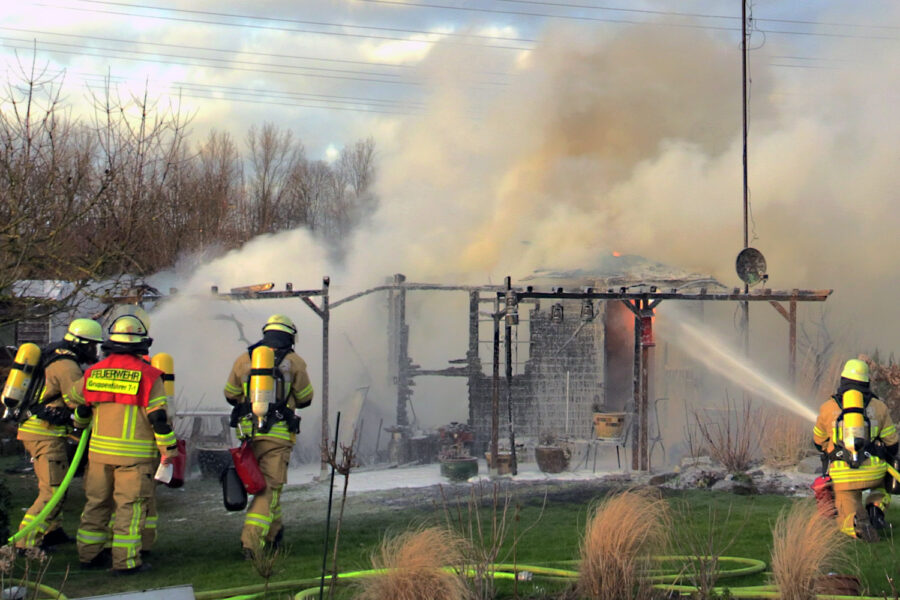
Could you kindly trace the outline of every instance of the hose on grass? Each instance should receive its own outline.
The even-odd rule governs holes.
[[[319,577],[301,579],[233,588],[223,590],[199,592],[195,594],[196,600],[251,600],[266,592],[301,589],[293,596],[294,600],[308,600],[315,597],[322,589]],[[575,570],[544,565],[498,563],[489,565],[490,576],[495,579],[517,579],[521,581],[538,580],[575,581],[580,574]],[[717,579],[733,578],[762,573],[767,565],[761,560],[742,557],[719,556],[716,561],[731,566],[717,570]],[[689,577],[682,570],[657,573],[644,578],[657,589],[686,595],[695,594],[699,589],[695,586],[676,583]],[[776,599],[781,596],[774,585],[757,585],[738,587],[716,587],[714,592],[721,594],[727,590],[733,598],[752,599]],[[336,580],[345,583],[351,580],[382,575],[389,569],[372,569],[339,573]],[[815,597],[819,600],[884,600],[880,596],[851,596],[819,594]],[[652,557],[658,562],[687,561],[711,558],[691,555],[669,555]],[[464,574],[469,577],[476,576],[475,571],[470,569]],[[576,561],[564,561],[557,564],[568,564]]]
[[[27,534],[36,527],[44,523],[48,514],[55,508],[65,494],[71,481],[74,476],[85,450],[90,435],[91,425],[89,424],[83,431],[71,463],[62,481],[46,505],[30,523],[8,538],[7,543],[12,544]]]
[[[39,583],[28,581],[22,581],[19,586],[11,586],[12,587],[0,590],[0,593],[4,593],[3,597],[6,598],[7,589],[14,593],[19,590],[15,590],[16,587],[20,589],[22,586],[35,591],[35,595],[27,597],[32,598],[48,598],[56,600],[68,600],[68,597],[52,587]],[[16,597],[11,595],[7,597]]]
[[[301,579],[266,584],[261,584],[195,593],[196,600],[249,600],[267,589],[271,592],[302,588],[293,598],[300,600],[312,598],[320,591],[320,577]],[[578,578],[578,571],[570,569],[542,565],[497,563],[488,566],[490,576],[497,580],[532,580],[536,579],[564,581],[572,581]],[[765,569],[765,561],[739,557],[718,557],[720,563],[737,563],[738,568],[720,569],[719,578],[735,577],[760,573]],[[355,579],[382,575],[390,571],[384,568],[344,572],[337,575],[337,581],[344,582]],[[676,572],[652,575],[648,579],[657,582],[674,582],[684,577]],[[670,556],[653,557],[658,561],[687,560],[695,557],[678,555]],[[477,575],[473,569],[465,573],[469,578]]]

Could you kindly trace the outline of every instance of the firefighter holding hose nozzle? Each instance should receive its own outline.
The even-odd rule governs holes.
[[[238,438],[249,444],[265,480],[265,489],[255,495],[248,508],[241,536],[243,558],[248,559],[264,547],[275,548],[280,546],[283,535],[280,500],[281,491],[286,481],[290,456],[300,428],[300,418],[294,411],[310,406],[313,398],[313,389],[304,360],[294,352],[297,330],[292,320],[285,315],[273,314],[263,327],[263,338],[251,346],[235,360],[224,389],[225,400],[232,406],[231,425],[236,428]]]
[[[886,405],[870,389],[868,363],[859,359],[850,359],[844,364],[837,392],[821,405],[814,429],[814,444],[823,455],[823,466],[828,471],[825,480],[833,489],[838,526],[844,534],[870,542],[879,540],[878,530],[885,528],[885,512],[891,500],[886,488],[888,467],[897,455],[899,437]],[[862,494],[864,490],[870,490],[863,503]]]
[[[97,362],[97,346],[102,340],[102,329],[99,323],[91,319],[79,318],[71,322],[63,339],[39,350],[31,344],[23,344],[20,353],[28,346],[32,346],[32,357],[17,361],[23,374],[30,369],[31,380],[24,386],[32,400],[22,397],[23,403],[14,407],[20,412],[17,439],[22,442],[31,459],[38,482],[38,496],[25,514],[19,526],[20,531],[32,524],[61,484],[68,467],[67,438],[73,431],[71,409],[64,404],[69,387],[82,376],[82,367]],[[21,550],[33,547],[51,548],[56,545],[73,541],[61,528],[61,502],[47,516],[45,522],[34,524],[26,534],[16,540],[15,545]]]

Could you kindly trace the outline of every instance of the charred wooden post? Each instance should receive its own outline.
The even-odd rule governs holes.
[[[792,385],[796,383],[796,355],[797,333],[797,302],[801,290],[795,289],[791,291],[792,296],[788,300],[789,308],[785,309],[779,302],[771,299],[770,304],[788,321],[789,327],[788,349],[789,357],[789,380]]]
[[[640,342],[641,338],[641,321],[631,302],[626,302],[630,309],[635,312],[634,319],[634,353],[633,378],[633,418],[631,419],[632,451],[632,469],[636,471],[640,469],[640,457],[641,451],[640,441],[641,437],[640,433],[641,407],[641,346]]]
[[[495,297],[494,310],[492,314],[493,322],[492,379],[491,429],[490,451],[493,459],[490,468],[491,477],[499,475],[498,465],[499,461],[499,359],[500,337],[499,320],[499,299]]]
[[[504,317],[505,329],[504,333],[505,341],[506,394],[508,417],[508,428],[511,458],[511,475],[517,475],[517,462],[515,442],[515,432],[512,399],[512,380],[513,376],[512,353],[512,325],[518,323],[515,292],[511,289],[511,278],[507,276],[505,282],[506,287]],[[499,454],[492,454],[496,462],[499,462]]]
[[[406,290],[403,284],[406,278],[401,273],[393,276],[393,284],[388,293],[389,327],[388,335],[389,347],[390,375],[397,388],[396,423],[398,427],[408,427],[409,423],[407,412],[407,405],[411,395],[410,382],[410,369],[411,363],[408,353],[408,326],[405,320],[406,296]]]
[[[649,471],[649,446],[648,442],[649,420],[649,355],[652,344],[650,340],[652,323],[647,315],[652,313],[647,299],[642,300],[643,307],[641,311],[641,336],[640,340],[641,354],[640,364],[641,378],[640,429],[640,470]]]

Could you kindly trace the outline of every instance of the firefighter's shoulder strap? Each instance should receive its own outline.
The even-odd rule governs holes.
[[[77,356],[70,350],[65,342],[63,341],[50,344],[41,350],[41,356],[36,371],[40,378],[41,390],[43,389],[45,381],[47,368],[52,364],[60,360],[69,359],[78,362]],[[46,403],[62,397],[62,389],[52,397],[42,397],[39,393],[34,399],[34,403],[41,402]]]

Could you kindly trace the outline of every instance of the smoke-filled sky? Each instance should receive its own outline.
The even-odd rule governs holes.
[[[330,274],[336,298],[376,284],[398,271],[417,281],[498,283],[508,274],[517,282],[538,268],[585,269],[613,251],[639,255],[738,285],[733,260],[743,246],[740,4],[707,1],[618,3],[519,0],[465,1],[359,0],[343,2],[168,2],[158,5],[102,0],[49,0],[6,7],[2,21],[2,59],[12,75],[14,48],[24,58],[36,38],[39,59],[66,69],[68,97],[77,106],[84,85],[108,74],[123,91],[147,88],[164,103],[181,91],[184,110],[194,113],[194,132],[226,128],[240,140],[249,126],[269,121],[295,130],[313,158],[333,156],[343,145],[372,135],[378,148],[377,213],[350,241],[346,263],[334,265],[304,231],[289,232],[249,243],[245,249],[203,266],[191,264],[177,286],[197,290],[266,281],[312,289]],[[900,290],[898,193],[900,157],[900,8],[894,1],[826,2],[756,2],[751,5],[749,136],[750,244],[764,252],[772,289],[834,288],[827,310],[836,330],[849,328],[860,350],[897,351],[900,331],[896,298]],[[383,322],[369,330],[351,320],[352,312],[367,326],[383,307],[383,298],[365,308],[349,308],[335,340],[354,333],[353,350],[340,349],[358,376],[382,349]],[[464,356],[464,306],[458,333],[445,358]],[[253,337],[269,306],[248,317]],[[224,342],[231,361],[241,344]],[[169,316],[173,333],[188,326]],[[348,388],[365,384],[344,376]]]

